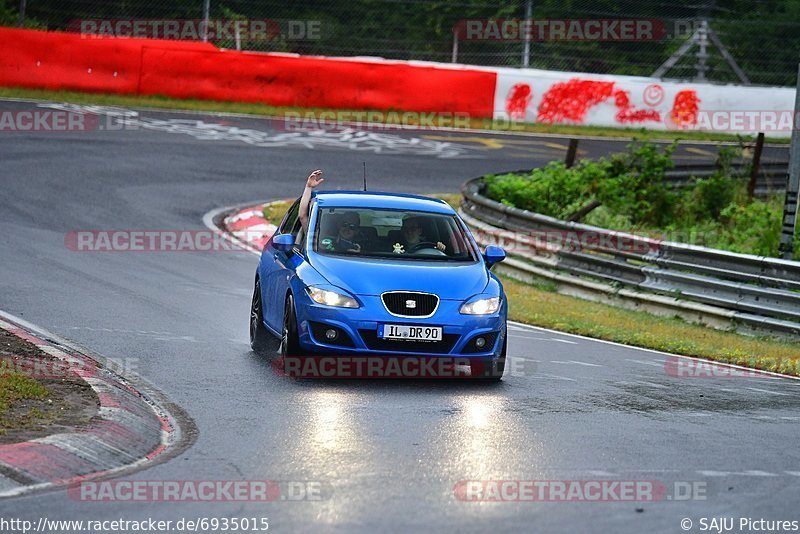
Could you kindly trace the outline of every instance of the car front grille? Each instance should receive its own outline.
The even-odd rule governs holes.
[[[418,341],[396,340],[383,339],[378,336],[376,330],[359,329],[359,333],[362,339],[369,350],[408,353],[417,353],[444,354],[449,353],[458,340],[460,336],[459,334],[443,334],[441,341]]]
[[[385,307],[391,314],[404,317],[428,317],[434,314],[440,300],[437,295],[427,293],[396,291],[381,294],[381,298]]]

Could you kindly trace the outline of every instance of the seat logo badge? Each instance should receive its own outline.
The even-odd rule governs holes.
[[[405,304],[406,308],[412,309],[416,308],[416,301],[412,300],[406,300]]]

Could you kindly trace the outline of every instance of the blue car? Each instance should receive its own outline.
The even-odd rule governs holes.
[[[483,253],[457,213],[445,201],[412,195],[353,191],[320,191],[312,195],[307,232],[299,220],[299,198],[287,212],[274,235],[264,247],[257,269],[250,318],[250,343],[254,351],[264,351],[273,336],[279,338],[281,357],[331,355],[341,358],[358,356],[439,359],[446,358],[469,364],[470,378],[500,380],[505,366],[507,339],[507,302],[501,282],[489,269],[506,257],[502,248],[488,245]]]

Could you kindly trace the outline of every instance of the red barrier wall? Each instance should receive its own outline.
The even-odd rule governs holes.
[[[281,106],[321,107],[347,109],[391,109],[422,112],[461,112],[476,117],[492,117],[496,76],[494,72],[409,65],[401,62],[357,61],[318,57],[298,57],[219,50],[210,44],[193,42],[119,38],[85,39],[76,34],[0,28],[3,50],[0,60],[0,85],[36,88],[136,94],[232,101],[255,102]]]
[[[189,49],[215,51],[213,46],[205,43],[162,41],[152,41],[140,39],[84,39],[78,34],[0,28],[3,51],[0,57],[0,85],[59,90],[69,90],[137,94],[141,74],[141,59],[144,46],[168,46],[177,51]]]

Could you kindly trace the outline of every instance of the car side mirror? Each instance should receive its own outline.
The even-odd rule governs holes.
[[[293,248],[295,244],[295,240],[293,235],[284,233],[274,236],[273,241],[273,245],[277,250],[285,252],[290,252]]]
[[[490,268],[494,265],[502,261],[506,258],[506,254],[504,250],[500,247],[493,245],[488,245],[485,250],[483,254],[484,259],[488,267]]]

